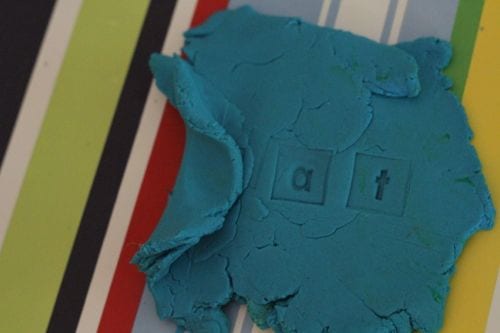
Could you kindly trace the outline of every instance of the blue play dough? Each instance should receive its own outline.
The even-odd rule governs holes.
[[[494,211],[475,150],[470,144],[471,135],[462,106],[448,90],[452,84],[440,72],[450,61],[451,51],[448,43],[430,38],[391,47],[346,32],[313,26],[294,18],[263,16],[246,7],[213,15],[206,23],[186,33],[185,59],[153,55],[150,63],[158,85],[180,112],[187,127],[187,141],[182,165],[169,205],[151,238],[138,252],[133,261],[145,272],[161,318],[170,318],[192,332],[229,332],[229,325],[221,307],[234,299],[246,302],[252,318],[261,328],[272,327],[276,332],[327,333],[437,332],[442,324],[444,308],[455,263],[467,239],[478,230],[492,228]]]

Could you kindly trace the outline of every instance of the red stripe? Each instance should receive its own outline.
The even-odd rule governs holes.
[[[205,21],[208,17],[218,11],[226,9],[228,5],[229,0],[198,0],[197,8],[196,8],[191,24],[192,27],[200,24]]]
[[[162,214],[167,202],[167,194],[174,186],[175,180],[182,156],[185,138],[185,130],[181,119],[176,110],[167,103],[145,175],[122,249],[114,276],[108,295],[99,326],[99,332],[130,332],[132,328],[145,284],[145,278],[130,261],[139,246],[147,240]]]
[[[185,129],[181,118],[178,113],[171,105],[167,103],[155,141],[131,220],[102,315],[99,326],[98,332],[105,333],[111,332],[122,333],[131,332],[145,285],[145,275],[129,262],[141,244],[145,243],[153,231],[167,204],[168,194],[174,187],[176,177],[181,163],[185,140]],[[226,8],[229,0],[199,0],[193,17],[191,26],[198,25],[215,12]]]

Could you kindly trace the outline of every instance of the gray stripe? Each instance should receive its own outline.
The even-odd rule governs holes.
[[[385,23],[381,37],[380,42],[386,44],[388,43],[389,38],[392,28],[394,21],[395,15],[399,0],[390,0],[390,2],[387,13]]]
[[[253,326],[253,322],[250,316],[247,311],[246,315],[245,313],[245,318],[242,327],[241,333],[251,333]]]
[[[403,23],[401,29],[399,37],[399,41],[407,41],[426,36],[435,36],[445,40],[450,40],[459,0],[409,0]]]
[[[332,0],[327,17],[325,24],[325,26],[330,27],[334,27],[335,22],[337,18],[339,10],[341,0]]]
[[[145,288],[142,296],[137,314],[133,326],[132,333],[172,333],[176,332],[176,325],[169,321],[164,321],[160,320],[157,314],[155,305],[154,300],[151,294],[147,288]]]
[[[320,14],[323,0],[310,0],[306,1],[300,0],[289,0],[285,1],[281,0],[267,0],[263,1],[255,0],[231,0],[229,4],[229,8],[236,8],[245,5],[251,5],[256,10],[262,13],[274,15],[300,17],[305,21],[315,24],[317,24],[317,20]]]
[[[176,332],[176,326],[173,322],[160,320],[157,314],[153,297],[147,288],[145,288],[140,303],[139,307],[133,327],[132,333],[172,333]],[[234,327],[240,305],[236,302],[232,302],[225,307],[224,306],[224,311],[230,322],[231,328]],[[250,330],[244,330],[244,332],[251,333],[251,323],[250,325]],[[243,328],[246,327],[244,322]]]
[[[234,325],[235,325],[239,309],[241,305],[234,301],[233,301],[224,308],[224,311],[229,320],[231,329],[230,331],[233,332],[234,330]]]

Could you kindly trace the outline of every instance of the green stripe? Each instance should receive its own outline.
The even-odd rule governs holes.
[[[454,54],[450,66],[446,69],[446,73],[454,82],[453,90],[455,94],[461,98],[463,94],[476,39],[479,28],[480,19],[483,7],[484,0],[461,0],[458,7],[451,40],[453,47]]]
[[[45,332],[64,271],[105,140],[147,8],[148,0],[84,0],[51,100],[0,255],[0,332],[32,333]]]

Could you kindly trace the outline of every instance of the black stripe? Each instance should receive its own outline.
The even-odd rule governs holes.
[[[56,0],[20,1],[0,1],[0,168],[13,129],[38,53]]]
[[[148,94],[152,79],[148,66],[148,62],[150,54],[161,50],[177,0],[152,0],[149,6],[120,97],[88,199],[65,272],[48,327],[47,332],[72,332],[76,330],[85,299],[96,264],[131,149]]]

